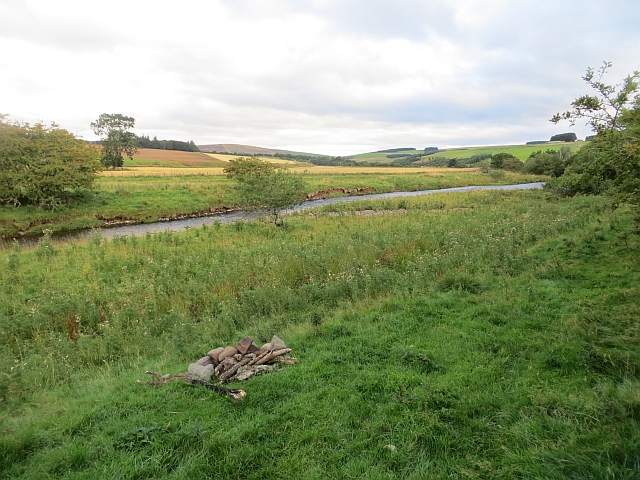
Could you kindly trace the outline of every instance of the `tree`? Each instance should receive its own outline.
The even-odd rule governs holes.
[[[554,177],[558,177],[563,174],[565,167],[560,154],[553,150],[548,150],[545,152],[539,151],[531,153],[529,157],[522,167],[523,173],[527,173],[541,175],[548,175]]]
[[[230,161],[230,166],[224,170],[228,177],[237,181],[236,189],[245,208],[256,211],[261,211],[271,216],[273,223],[277,225],[282,225],[281,212],[301,202],[306,198],[305,185],[300,176],[282,169],[276,169],[273,164],[257,158],[240,158]]]
[[[596,96],[584,95],[573,101],[574,111],[553,115],[552,122],[566,119],[574,123],[577,119],[586,118],[596,134],[588,143],[576,153],[567,158],[565,174],[557,180],[548,183],[548,188],[561,195],[571,196],[579,193],[588,194],[597,194],[606,193],[612,195],[616,203],[629,203],[635,207],[640,222],[640,100],[638,80],[640,75],[637,71],[627,77],[618,85],[606,85],[601,79],[612,63],[605,62],[603,67],[598,71],[599,75],[595,81],[593,69],[589,68],[584,78],[589,85],[596,90]]]
[[[587,119],[587,123],[597,133],[612,130],[621,130],[625,127],[621,121],[622,114],[638,99],[638,81],[640,77],[640,71],[635,71],[620,83],[616,85],[608,85],[603,82],[603,78],[613,63],[604,61],[602,66],[596,71],[589,66],[583,79],[596,93],[592,95],[583,95],[572,101],[573,110],[562,113],[556,113],[550,120],[554,125],[563,120],[568,120],[572,126],[580,119]]]
[[[508,159],[515,159],[519,161],[516,157],[511,154],[504,152],[503,152],[492,155],[491,160],[491,167],[496,169],[500,169],[503,168],[504,161]]]
[[[570,133],[565,133],[553,135],[550,139],[551,142],[557,141],[568,142],[575,142],[577,139],[577,135],[572,132],[568,132]]]
[[[0,116],[0,201],[17,206],[23,204],[35,204],[43,207],[54,208],[73,199],[83,192],[92,189],[97,172],[101,169],[98,151],[95,147],[77,138],[72,134],[52,123],[49,127],[39,123],[33,124],[5,121],[5,116]]]
[[[267,161],[254,157],[240,157],[229,161],[229,166],[224,168],[223,172],[227,174],[227,178],[236,180],[240,182],[244,181],[245,177],[251,175],[256,176],[273,174],[275,171],[275,166]]]
[[[135,122],[134,118],[125,116],[121,114],[103,114],[95,121],[90,124],[95,134],[101,137],[102,154],[101,157],[102,164],[107,168],[111,167],[115,168],[123,166],[123,153],[131,159],[137,150],[137,140],[135,134],[128,130],[134,128]]]

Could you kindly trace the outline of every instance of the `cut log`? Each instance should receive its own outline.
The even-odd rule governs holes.
[[[215,368],[214,373],[219,376],[222,373],[230,368],[238,362],[232,357],[227,357],[222,360],[222,362]]]
[[[255,362],[255,365],[260,365],[264,364],[277,357],[281,355],[283,355],[292,351],[293,350],[289,348],[285,348],[283,349],[274,351],[266,355],[261,359]]]
[[[220,382],[223,383],[237,372],[239,368],[243,366],[248,364],[253,358],[248,358],[251,354],[248,355],[241,361],[222,373],[219,377]]]
[[[229,381],[240,381],[245,380],[255,375],[261,375],[261,374],[273,372],[277,367],[276,365],[260,365],[258,366],[249,366],[241,367],[238,372],[236,376],[229,379]]]

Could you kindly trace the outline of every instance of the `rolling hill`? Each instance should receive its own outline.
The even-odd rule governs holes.
[[[207,144],[205,145],[197,145],[201,152],[208,153],[224,153],[246,155],[262,155],[285,154],[298,155],[321,156],[325,156],[320,154],[305,152],[299,152],[279,149],[275,149],[237,144]]]

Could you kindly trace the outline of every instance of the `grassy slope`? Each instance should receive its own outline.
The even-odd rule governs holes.
[[[443,158],[467,158],[481,154],[494,154],[504,152],[512,154],[523,161],[527,159],[531,153],[540,150],[553,149],[557,150],[563,146],[569,146],[575,149],[581,148],[585,142],[572,142],[570,143],[560,143],[536,145],[514,145],[492,146],[457,148],[447,149],[430,155],[426,158],[442,157]],[[381,153],[371,152],[357,155],[351,158],[357,161],[378,162],[388,163],[394,160],[387,158],[388,153]],[[407,150],[399,152],[392,152],[399,154],[419,154],[422,150],[412,151]]]
[[[44,228],[60,231],[96,227],[111,219],[128,219],[151,223],[159,218],[204,211],[213,208],[238,205],[239,201],[234,195],[232,182],[222,176],[202,176],[194,175],[177,177],[101,177],[97,183],[97,193],[89,196],[86,201],[52,211],[29,206],[17,208],[5,205],[0,207],[0,237],[29,233],[41,234]],[[312,192],[338,186],[345,188],[372,187],[377,192],[414,190],[471,185],[518,183],[533,181],[536,177],[510,174],[494,177],[476,172],[462,172],[454,170],[446,173],[439,171],[435,173],[422,169],[413,174],[348,174],[304,175],[308,191]]]
[[[253,223],[141,239],[71,246],[51,255],[45,244],[33,252],[13,252],[9,270],[0,271],[1,408],[0,478],[212,478],[227,477],[264,478],[637,478],[640,456],[640,362],[638,346],[639,236],[631,234],[629,214],[611,211],[601,198],[576,198],[550,204],[541,192],[480,192],[469,194],[445,194],[427,198],[330,206],[317,217],[299,216],[286,230]],[[133,382],[147,369],[176,373],[212,347],[250,335],[262,342],[275,332],[285,339],[301,362],[242,384],[249,396],[243,404],[232,404],[207,391],[177,384],[155,389]],[[68,340],[68,315],[77,315],[82,329],[77,344]],[[372,209],[387,210],[387,215],[359,216],[353,213]]]

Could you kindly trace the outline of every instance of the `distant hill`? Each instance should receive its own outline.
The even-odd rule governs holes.
[[[237,144],[209,144],[205,145],[197,145],[197,146],[201,152],[210,153],[224,153],[244,155],[266,155],[283,154],[298,155],[323,156],[318,154],[277,149]]]

